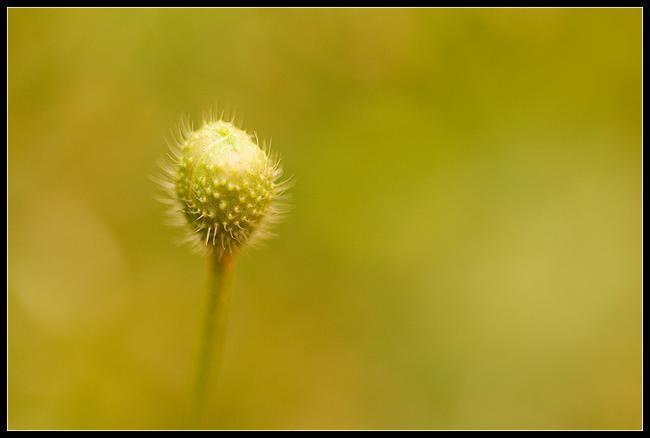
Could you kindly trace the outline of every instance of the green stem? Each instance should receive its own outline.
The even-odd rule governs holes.
[[[202,416],[206,400],[207,389],[212,386],[210,378],[217,375],[223,350],[227,318],[227,313],[230,295],[229,287],[231,275],[234,265],[234,255],[219,256],[214,253],[209,256],[210,264],[210,275],[208,287],[208,294],[202,338],[199,355],[195,385],[195,394],[194,425],[198,426]]]

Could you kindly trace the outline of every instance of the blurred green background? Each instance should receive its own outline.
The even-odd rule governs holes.
[[[469,429],[478,428],[640,428],[641,414],[641,9],[410,9],[398,10],[192,9],[10,9],[9,23],[9,428],[184,428],[205,300],[206,260],[173,243],[180,233],[165,226],[156,187],[149,179],[183,113],[197,120],[212,104],[243,116],[243,127],[268,139],[283,158],[286,173],[296,178],[290,218],[274,230],[280,237],[242,256],[237,267],[221,381],[211,392],[206,428],[401,428]]]

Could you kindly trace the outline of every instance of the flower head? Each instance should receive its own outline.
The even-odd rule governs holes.
[[[232,252],[245,245],[252,244],[269,235],[267,228],[283,214],[283,207],[280,202],[286,189],[286,182],[279,181],[282,173],[278,160],[271,157],[268,148],[259,146],[253,137],[230,122],[219,120],[208,120],[197,130],[183,128],[180,139],[172,149],[171,162],[163,167],[166,178],[164,184],[174,216],[182,216],[176,223],[187,227],[189,233],[186,239],[196,247],[214,251],[221,255]]]

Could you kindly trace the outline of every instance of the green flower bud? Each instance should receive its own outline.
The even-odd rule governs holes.
[[[171,197],[171,204],[176,214],[180,212],[189,231],[188,240],[196,246],[206,248],[221,255],[233,252],[244,245],[248,245],[268,236],[268,227],[284,212],[279,202],[286,188],[286,183],[279,182],[281,171],[278,160],[270,158],[268,150],[260,148],[250,135],[228,121],[206,121],[201,128],[193,131],[186,129],[174,152],[170,165],[166,167],[167,181],[165,187]]]

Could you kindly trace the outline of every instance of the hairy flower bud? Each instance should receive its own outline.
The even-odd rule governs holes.
[[[187,239],[197,245],[222,254],[230,253],[243,246],[255,242],[268,235],[268,227],[283,211],[278,202],[283,196],[286,184],[278,181],[282,173],[278,161],[270,158],[268,150],[261,148],[248,133],[223,120],[205,122],[198,130],[185,130],[172,158],[172,163],[164,169],[167,175],[166,189],[171,197],[175,213],[181,212],[190,233]]]

